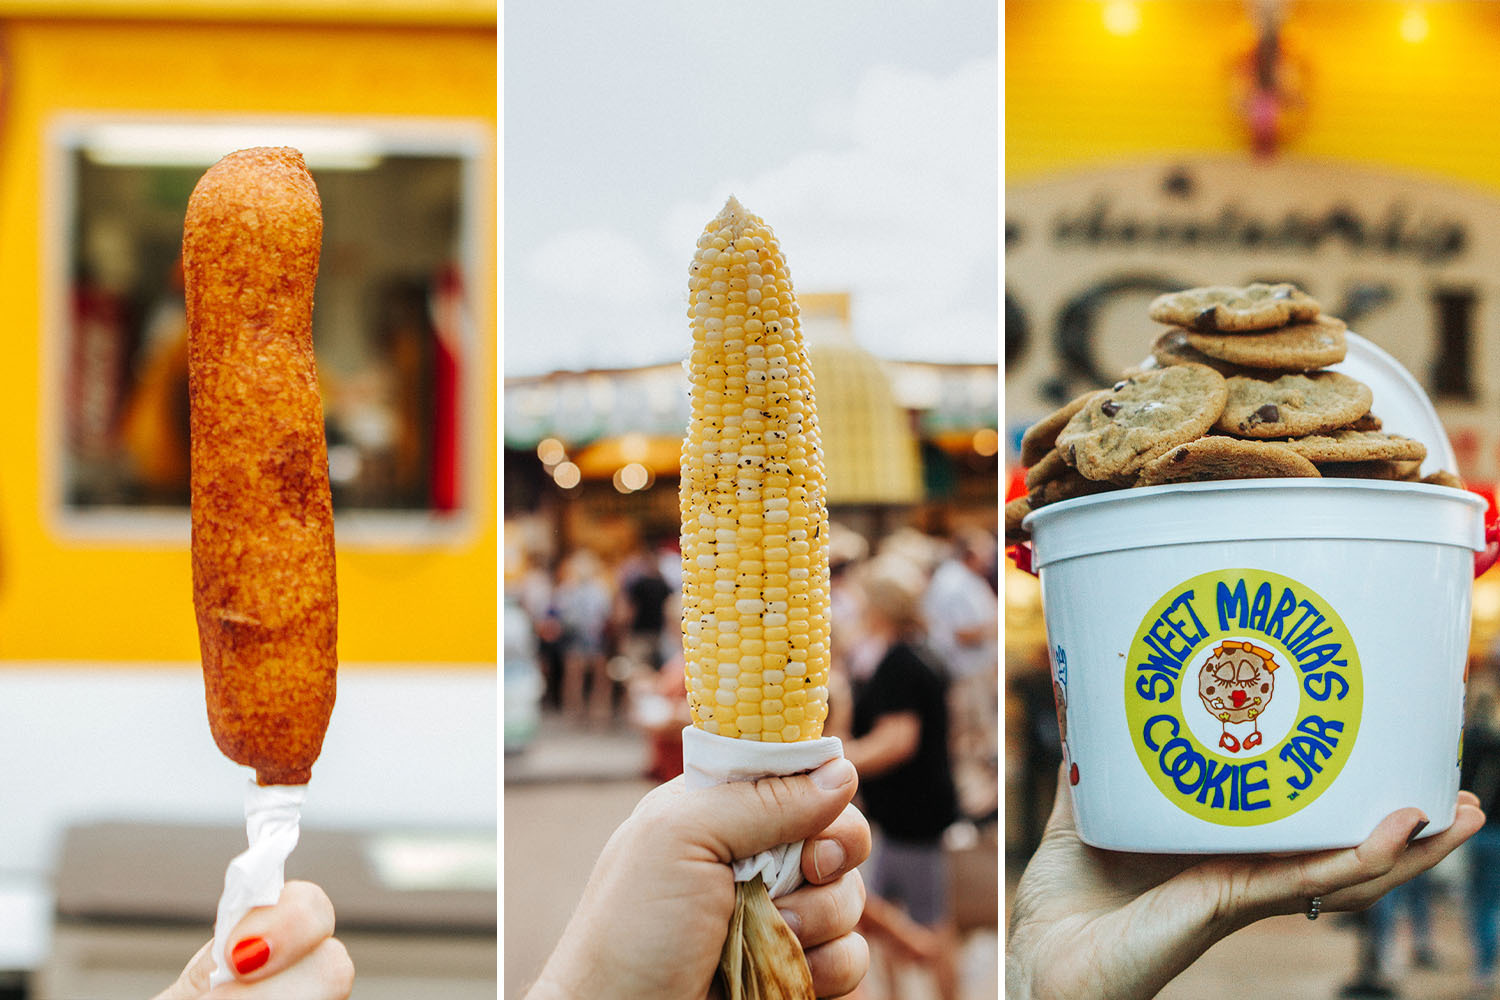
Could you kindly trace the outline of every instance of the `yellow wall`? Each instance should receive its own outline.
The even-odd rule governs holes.
[[[0,314],[0,659],[193,660],[197,657],[187,545],[101,545],[61,541],[47,528],[44,489],[42,254],[43,138],[49,119],[58,113],[111,111],[401,115],[466,119],[494,126],[496,119],[496,36],[493,26],[427,27],[410,23],[355,25],[63,20],[39,18],[0,20]],[[339,548],[340,658],[356,662],[494,662],[496,658],[496,332],[494,188],[491,184],[474,233],[481,252],[471,289],[479,338],[472,358],[481,392],[473,413],[473,533],[452,546],[417,549]],[[495,177],[493,148],[482,175]]]
[[[219,20],[238,19],[281,22],[400,23],[494,27],[498,18],[495,0],[0,0],[0,10],[12,17],[107,17],[166,20]]]
[[[1111,34],[1104,21],[1113,5],[1103,0],[1006,0],[1005,158],[1007,180],[1017,181],[1060,170],[1186,153],[1248,152],[1249,145],[1234,113],[1234,66],[1254,41],[1247,4],[1236,0],[1150,0],[1133,4],[1140,26],[1130,35]],[[1493,108],[1500,89],[1500,4],[1475,0],[1415,3],[1383,0],[1296,0],[1288,3],[1285,36],[1289,53],[1305,68],[1303,129],[1286,146],[1285,155],[1368,162],[1500,187],[1500,120]],[[1403,20],[1414,9],[1426,19],[1426,37],[1417,43],[1403,39]]]

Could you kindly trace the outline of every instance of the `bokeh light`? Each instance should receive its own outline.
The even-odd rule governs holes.
[[[536,449],[538,457],[547,467],[551,468],[566,459],[566,450],[561,441],[553,437],[548,437],[539,442]]]
[[[647,485],[649,478],[649,473],[645,466],[637,462],[632,462],[623,467],[619,473],[621,481],[629,490],[638,490],[643,488]]]

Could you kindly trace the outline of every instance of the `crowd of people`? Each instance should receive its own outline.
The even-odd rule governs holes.
[[[518,580],[517,596],[532,625],[544,681],[543,706],[571,723],[599,727],[611,725],[626,714],[629,688],[653,675],[681,649],[678,614],[681,579],[680,556],[672,542],[640,546],[611,562],[589,547],[576,547],[551,566],[537,559]]]
[[[955,826],[970,835],[998,819],[998,547],[994,534],[984,529],[963,530],[942,538],[903,528],[874,542],[836,523],[830,541],[832,652],[829,713],[824,735],[838,736],[860,776],[859,804],[873,829],[873,851],[861,869],[867,898],[858,931],[869,941],[875,975],[864,988],[866,997],[897,995],[903,976],[925,976],[944,1000],[958,996],[959,929],[952,862]],[[546,675],[545,707],[571,726],[603,727],[629,720],[648,740],[648,777],[665,783],[682,770],[681,730],[690,720],[684,688],[680,625],[680,555],[668,541],[608,561],[582,547],[561,558],[552,573],[537,569],[520,580],[519,598],[532,620]],[[991,895],[983,904],[999,911],[992,884],[957,889]]]

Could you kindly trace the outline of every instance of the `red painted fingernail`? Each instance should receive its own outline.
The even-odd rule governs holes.
[[[231,963],[238,974],[243,975],[251,973],[265,965],[268,960],[270,951],[266,941],[258,936],[239,941],[233,948],[231,954]]]

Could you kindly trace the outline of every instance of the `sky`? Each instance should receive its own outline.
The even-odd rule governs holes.
[[[991,0],[758,0],[754,3],[665,0],[511,0],[503,9],[503,370],[507,376],[680,361],[688,351],[687,269],[698,235],[731,193],[776,231],[798,292],[849,292],[855,340],[877,356],[895,360],[998,362],[998,5]]]

